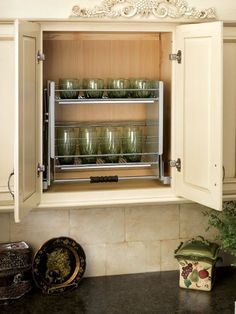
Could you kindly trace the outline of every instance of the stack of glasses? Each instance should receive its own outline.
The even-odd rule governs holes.
[[[154,96],[153,93],[153,89],[155,89],[155,81],[145,78],[132,78],[128,79],[122,78],[113,79],[111,78],[107,79],[106,85],[104,79],[98,78],[91,78],[83,79],[82,84],[81,84],[79,79],[71,78],[67,79],[60,79],[59,81],[60,97],[63,99],[76,99],[80,96],[84,96],[85,98],[89,98],[98,99],[103,97],[103,96],[111,98],[146,98]]]
[[[74,155],[81,155],[81,162],[85,164],[93,164],[97,162],[97,155],[101,154],[102,160],[106,163],[118,163],[121,155],[129,162],[138,162],[141,160],[141,156],[143,145],[143,131],[141,127],[135,126],[118,127],[110,126],[98,128],[87,126],[89,127],[73,128],[58,128],[57,133],[57,154],[60,156],[59,159],[60,164],[68,165],[69,164],[74,164],[75,160]]]

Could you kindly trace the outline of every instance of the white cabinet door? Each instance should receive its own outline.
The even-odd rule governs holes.
[[[13,170],[14,164],[14,50],[14,25],[6,23],[0,25],[0,87],[1,103],[0,126],[1,130],[0,135],[0,145],[1,149],[0,160],[0,205],[8,205],[13,204],[13,199],[9,192],[8,187],[8,180],[10,175]],[[12,185],[13,181],[11,179],[11,188],[13,189]]]
[[[15,148],[16,152],[14,169],[15,175],[14,181],[15,203],[15,221],[19,222],[22,217],[30,210],[36,207],[40,199],[40,177],[37,172],[38,163],[40,163],[40,107],[40,84],[39,80],[40,66],[37,61],[37,53],[39,49],[40,41],[40,32],[39,25],[35,23],[23,22],[16,22],[16,33],[19,35],[16,41],[17,59],[17,73],[16,82],[17,92],[16,119]]]
[[[222,122],[223,118],[222,93],[223,36],[223,26],[221,22],[214,22],[199,24],[178,26],[176,33],[176,50],[181,50],[182,54],[182,60],[180,64],[177,63],[175,69],[176,88],[175,93],[175,106],[176,122],[175,126],[176,154],[176,158],[181,158],[181,171],[176,171],[176,191],[178,195],[218,210],[222,210],[222,139],[223,129]]]

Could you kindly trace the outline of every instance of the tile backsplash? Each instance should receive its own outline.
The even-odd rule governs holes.
[[[85,209],[81,209],[41,210],[33,211],[19,224],[14,223],[13,214],[4,213],[0,215],[0,241],[3,242],[23,240],[30,244],[35,252],[44,242],[53,237],[64,236],[68,236],[74,238],[77,242],[81,244],[85,251],[87,260],[86,276],[97,276],[171,270],[178,269],[177,261],[173,257],[173,252],[178,246],[180,242],[189,239],[198,235],[202,235],[209,240],[213,240],[216,234],[216,230],[212,229],[206,232],[207,224],[207,219],[201,212],[208,209],[197,204],[186,204],[182,205],[159,205],[127,206]]]

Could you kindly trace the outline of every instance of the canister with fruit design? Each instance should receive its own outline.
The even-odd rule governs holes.
[[[175,251],[174,257],[178,259],[180,271],[179,282],[179,286],[182,288],[209,291],[211,290],[214,282],[215,276],[215,265],[218,258],[219,246],[218,244],[210,242],[199,236],[196,238],[180,244],[180,245]]]

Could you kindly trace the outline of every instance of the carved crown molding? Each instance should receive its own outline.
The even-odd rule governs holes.
[[[71,17],[90,18],[117,18],[121,17],[130,18],[137,16],[146,17],[153,16],[157,18],[167,18],[167,17],[175,19],[182,18],[205,19],[215,19],[216,17],[215,9],[211,8],[199,10],[194,7],[190,7],[185,0],[103,0],[100,5],[97,5],[92,8],[81,8],[77,5],[72,7],[72,13]]]

